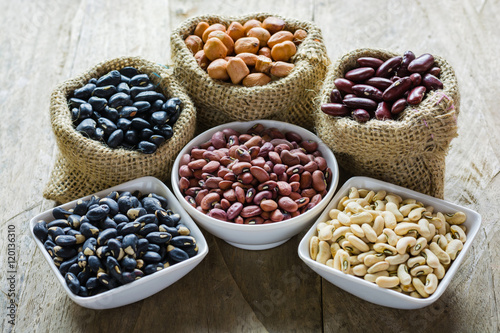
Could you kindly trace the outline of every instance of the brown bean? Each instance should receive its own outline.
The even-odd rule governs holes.
[[[357,121],[361,123],[364,123],[370,120],[370,115],[367,110],[361,109],[355,109],[351,114],[353,118]]]
[[[257,59],[258,56],[256,54],[245,52],[247,53],[241,53],[236,55],[236,57],[240,58],[244,61],[247,66],[255,66]]]
[[[408,70],[413,73],[422,73],[426,72],[432,68],[434,64],[435,58],[430,54],[427,53],[422,55],[410,62],[408,66]]]
[[[200,205],[202,209],[207,210],[211,209],[216,202],[217,204],[220,200],[220,195],[216,193],[208,193],[208,194],[204,196],[204,197],[201,201]]]
[[[393,82],[390,80],[386,78],[378,77],[372,77],[364,82],[364,84],[373,86],[373,87],[377,88],[382,91],[383,91],[389,87]]]
[[[249,205],[251,206],[246,206],[241,210],[240,214],[243,218],[254,217],[259,215],[262,213],[262,209],[259,206],[255,205]]]
[[[422,79],[422,82],[428,91],[433,90],[443,89],[443,84],[438,78],[431,74],[428,73],[424,75]]]
[[[297,203],[289,197],[281,197],[278,201],[278,206],[285,211],[289,212],[293,212],[297,211],[298,207]]]
[[[357,62],[360,67],[370,67],[376,70],[379,67],[383,64],[383,61],[380,59],[372,57],[361,57],[357,59]]]
[[[259,39],[258,39],[254,37],[245,37],[238,39],[235,43],[234,50],[236,54],[243,53],[251,53],[256,54],[259,48],[260,43]]]
[[[201,38],[195,35],[189,35],[184,41],[188,49],[194,54],[203,49],[203,42]]]
[[[361,108],[367,110],[375,110],[377,107],[377,103],[373,100],[366,98],[356,97],[352,97],[354,98],[344,99],[344,101],[343,101],[346,106],[350,108],[355,109]]]
[[[272,37],[271,36],[270,32],[266,29],[261,27],[252,27],[246,34],[246,36],[250,37],[254,37],[258,39],[260,42],[260,47],[264,47],[268,44],[268,40]]]
[[[222,24],[218,23],[216,23],[209,26],[209,27],[204,30],[202,37],[203,42],[207,43],[206,42],[208,41],[209,37],[208,37],[211,32],[217,30],[225,32],[226,31],[226,27]]]
[[[295,65],[291,63],[280,61],[276,61],[276,62],[271,63],[270,74],[275,76],[278,77],[284,77],[288,76],[293,69],[294,69]]]
[[[262,22],[256,19],[251,19],[247,21],[243,24],[243,26],[245,30],[245,34],[250,30],[255,27],[262,27]]]
[[[424,86],[417,86],[411,90],[407,98],[407,100],[408,104],[412,105],[416,105],[420,103],[423,99],[426,91],[426,87]]]
[[[287,62],[294,55],[295,55],[297,49],[294,43],[290,41],[284,41],[284,42],[276,44],[271,50],[271,56],[273,60]]]
[[[244,61],[240,58],[234,57],[227,62],[227,72],[233,84],[239,84],[250,72],[250,71]]]
[[[223,42],[217,38],[210,38],[205,44],[203,49],[207,58],[211,61],[222,58],[223,60],[227,55],[227,49]]]
[[[334,82],[335,87],[339,90],[345,93],[353,93],[352,88],[352,87],[354,84],[354,82],[344,78],[337,78]]]
[[[262,27],[268,30],[270,33],[272,35],[284,29],[286,24],[284,20],[280,18],[274,17],[270,16],[272,17],[267,17],[262,23]]]
[[[210,25],[206,22],[203,21],[198,23],[195,29],[194,34],[200,38],[202,38],[203,34],[205,31]]]
[[[382,100],[382,91],[372,86],[364,84],[357,84],[352,87],[354,94],[360,97],[368,98],[373,100],[377,102],[381,102]]]
[[[407,101],[406,98],[401,98],[394,102],[391,109],[391,113],[395,115],[399,114],[400,113],[405,109],[407,105]]]
[[[388,101],[389,102],[394,101],[400,98],[404,95],[404,93],[410,89],[412,82],[410,78],[408,77],[403,77],[395,82],[388,88],[384,91],[383,96],[382,96],[384,101]]]
[[[321,105],[321,110],[326,114],[332,116],[345,116],[349,115],[350,111],[349,110],[345,105],[338,103],[326,103]]]
[[[221,41],[225,46],[227,50],[227,55],[232,55],[234,51],[234,42],[232,38],[226,33],[222,31],[218,30],[214,31],[213,31],[208,35],[208,39],[213,38],[217,38],[221,40]]]
[[[267,42],[267,46],[272,49],[274,46],[285,41],[293,41],[294,37],[294,36],[291,32],[287,31],[279,31],[271,36]]]
[[[257,54],[260,55],[267,56],[265,57],[271,58],[271,50],[268,46],[260,48]]]
[[[294,37],[293,41],[297,46],[303,42],[306,38],[307,37],[307,33],[305,30],[301,29],[297,29],[294,33]]]
[[[392,119],[391,112],[391,107],[389,103],[384,101],[384,102],[379,103],[375,112],[375,115],[376,119],[381,120],[385,120]]]
[[[374,68],[368,67],[359,67],[361,68],[356,68],[349,71],[344,75],[345,79],[347,79],[354,82],[362,82],[374,76],[375,72]]]
[[[239,38],[241,38],[245,36],[245,29],[241,23],[237,22],[232,22],[229,26],[227,30],[227,34],[236,42]]]
[[[377,70],[375,74],[375,76],[379,77],[388,78],[392,76],[394,72],[398,70],[401,65],[403,57],[401,56],[396,56],[389,59],[382,64]]]
[[[317,170],[312,173],[312,185],[314,189],[318,192],[321,192],[325,190],[327,185],[326,181],[324,177],[324,173],[322,171],[318,170]]]

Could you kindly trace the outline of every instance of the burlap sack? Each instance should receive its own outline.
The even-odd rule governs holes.
[[[196,105],[199,129],[201,130],[232,121],[247,121],[261,119],[276,119],[296,124],[309,129],[313,129],[313,100],[321,88],[321,83],[326,74],[327,68],[330,63],[320,29],[312,23],[283,17],[277,15],[265,13],[256,13],[235,17],[226,17],[214,15],[197,16],[182,23],[171,35],[171,45],[175,76],[184,86]],[[295,66],[294,70],[286,77],[272,82],[266,86],[246,88],[242,86],[211,79],[205,71],[199,67],[193,55],[185,45],[184,39],[193,33],[198,23],[204,20],[210,24],[221,23],[228,27],[231,22],[236,21],[242,24],[251,19],[257,19],[261,21],[270,16],[281,17],[286,23],[286,30],[293,32],[299,28],[307,31],[308,36],[298,48],[297,53],[292,59]]]
[[[460,98],[457,80],[453,68],[442,58],[435,55],[436,63],[442,70],[440,78],[444,86],[443,90],[431,91],[418,106],[408,106],[397,120],[382,121],[371,120],[364,124],[347,117],[334,117],[324,114],[320,109],[321,104],[329,102],[329,94],[334,87],[334,79],[344,76],[345,72],[356,67],[356,61],[359,57],[370,56],[385,60],[397,55],[388,51],[369,49],[360,49],[351,52],[342,57],[329,69],[315,113],[315,125],[318,136],[333,150],[340,165],[353,174],[367,176],[383,180],[443,199],[444,185],[445,158],[452,139],[457,136],[457,120]]]
[[[44,197],[59,202],[66,202],[142,176],[153,176],[165,181],[169,178],[173,163],[179,151],[194,137],[196,114],[194,106],[184,89],[174,78],[171,71],[162,66],[138,57],[123,57],[100,63],[86,72],[59,85],[52,93],[50,108],[51,123],[59,150],[56,162],[51,173],[51,177],[44,191]],[[71,113],[67,101],[74,90],[83,86],[93,77],[97,78],[113,70],[118,70],[127,66],[136,67],[140,72],[148,74],[152,82],[157,86],[157,90],[168,97],[179,97],[182,101],[182,111],[178,120],[173,128],[174,134],[172,138],[159,147],[155,153],[147,154],[122,148],[112,149],[103,143],[88,138],[77,132],[72,124]]]

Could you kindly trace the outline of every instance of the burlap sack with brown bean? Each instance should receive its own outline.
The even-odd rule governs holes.
[[[53,92],[51,97],[50,112],[51,123],[59,150],[58,155],[49,180],[44,191],[44,197],[62,203],[75,199],[142,176],[153,176],[165,181],[169,178],[173,163],[179,151],[194,137],[196,114],[194,106],[184,89],[174,78],[171,72],[161,65],[136,57],[123,57],[100,63],[86,72],[59,85]],[[157,87],[157,91],[162,92],[167,98],[174,97],[180,98],[182,102],[182,110],[179,118],[173,127],[174,133],[173,137],[164,143],[152,154],[146,154],[136,151],[119,148],[114,149],[110,148],[104,143],[85,137],[76,131],[72,121],[68,100],[74,90],[83,86],[92,78],[97,78],[113,70],[118,70],[127,66],[132,66],[136,68],[142,73],[148,74],[151,80]]]
[[[313,100],[319,92],[328,67],[330,63],[320,29],[312,23],[283,17],[277,15],[265,13],[257,13],[234,17],[227,17],[215,15],[206,15],[194,17],[182,23],[171,35],[171,45],[175,76],[185,87],[197,107],[199,130],[203,130],[225,123],[235,121],[246,121],[262,119],[273,119],[293,123],[309,129],[313,129]],[[281,17],[286,23],[285,29],[294,32],[298,29],[306,30],[308,34],[306,38],[297,49],[297,54],[290,60],[295,64],[295,68],[287,77],[275,80],[265,86],[253,87],[246,87],[210,78],[206,72],[198,65],[193,55],[184,43],[184,39],[193,33],[198,23],[204,21],[210,24],[221,23],[228,27],[231,22],[236,21],[242,24],[251,19],[257,19],[261,21],[270,16]]]
[[[349,70],[357,67],[356,60],[360,57],[375,57],[385,60],[397,55],[388,51],[369,49],[359,49],[344,55],[329,69],[320,97],[320,102],[315,113],[315,125],[318,136],[333,150],[340,165],[353,174],[367,176],[383,180],[439,198],[443,198],[444,190],[445,158],[452,139],[457,136],[457,120],[460,98],[457,80],[453,68],[442,58],[435,55],[435,62],[442,69],[440,79],[444,86],[443,90],[431,91],[419,105],[406,107],[397,120],[380,121],[375,119],[362,124],[349,117],[333,117],[323,113],[320,109],[320,105],[329,102],[330,91],[335,88],[334,80],[343,76]]]

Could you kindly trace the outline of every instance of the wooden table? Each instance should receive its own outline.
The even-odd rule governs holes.
[[[497,332],[500,328],[500,229],[499,225],[500,185],[500,143],[498,107],[500,103],[498,71],[500,48],[498,21],[500,10],[499,2],[481,0],[444,2],[426,1],[321,1],[317,0],[249,1],[82,1],[4,1],[0,3],[2,18],[0,26],[0,182],[3,188],[0,194],[1,274],[0,320],[3,332],[71,332],[112,331],[229,332],[250,331],[291,332],[363,332]],[[417,54],[428,52],[442,56],[452,64],[458,77],[462,97],[458,137],[453,140],[447,159],[445,199],[478,211],[483,219],[481,229],[458,273],[442,297],[432,305],[421,310],[407,311],[385,308],[360,300],[323,280],[304,265],[297,255],[297,246],[304,232],[279,247],[264,251],[247,251],[235,248],[206,233],[210,251],[202,263],[179,282],[143,301],[116,309],[97,311],[79,307],[67,297],[49,269],[29,233],[28,222],[33,216],[54,206],[54,202],[43,199],[42,192],[55,159],[57,149],[49,120],[49,96],[55,85],[84,71],[102,60],[124,55],[138,55],[159,63],[170,64],[170,32],[188,17],[208,13],[235,15],[264,10],[314,22],[321,28],[331,61],[353,49],[363,47],[385,48],[400,53],[410,49]],[[15,277],[11,286],[8,271],[8,244],[15,244]],[[9,324],[9,295],[13,291],[16,308],[15,325]],[[16,240],[6,241],[13,233]]]

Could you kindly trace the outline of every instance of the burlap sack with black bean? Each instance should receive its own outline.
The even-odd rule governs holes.
[[[200,131],[225,123],[235,121],[247,121],[261,119],[273,119],[293,123],[309,129],[313,129],[313,100],[319,92],[328,67],[330,63],[320,29],[312,23],[283,17],[277,15],[265,13],[256,13],[235,17],[227,17],[215,15],[206,15],[194,17],[183,22],[171,35],[171,45],[175,76],[185,87],[197,108],[197,120]],[[293,70],[287,77],[275,80],[265,86],[255,87],[246,87],[210,78],[206,72],[198,65],[193,55],[185,45],[184,39],[193,33],[198,23],[204,21],[210,24],[221,23],[228,27],[231,22],[236,21],[242,24],[251,19],[257,19],[261,21],[270,16],[281,17],[286,23],[285,29],[294,32],[299,28],[307,31],[308,36],[298,48],[295,56],[291,59],[295,66]]]
[[[372,120],[362,124],[348,117],[334,117],[324,114],[318,107],[315,113],[315,125],[318,136],[333,150],[340,165],[353,174],[367,176],[383,180],[443,199],[444,189],[445,158],[452,139],[457,136],[457,120],[460,98],[457,80],[453,69],[443,58],[435,56],[436,63],[442,70],[440,78],[444,86],[443,90],[431,91],[419,105],[407,107],[397,120],[380,121]],[[346,72],[356,67],[356,60],[360,57],[372,56],[385,60],[397,55],[383,50],[359,49],[344,55],[329,69],[320,97],[320,104],[327,103],[336,78],[343,77]]]
[[[195,107],[182,86],[177,83],[171,72],[162,66],[138,57],[122,57],[101,63],[82,74],[59,85],[53,92],[51,98],[50,111],[51,123],[59,150],[56,162],[51,173],[50,179],[44,191],[44,197],[61,203],[69,201],[142,176],[153,176],[165,181],[169,178],[173,163],[178,153],[194,136],[196,117]],[[182,101],[182,110],[178,120],[173,127],[174,133],[173,137],[160,146],[154,154],[147,154],[122,148],[113,149],[101,142],[87,138],[75,130],[72,120],[68,100],[74,90],[83,86],[92,78],[97,78],[113,70],[118,70],[127,66],[134,66],[142,73],[148,74],[151,80],[157,87],[157,91],[161,92],[167,97],[179,97]]]

